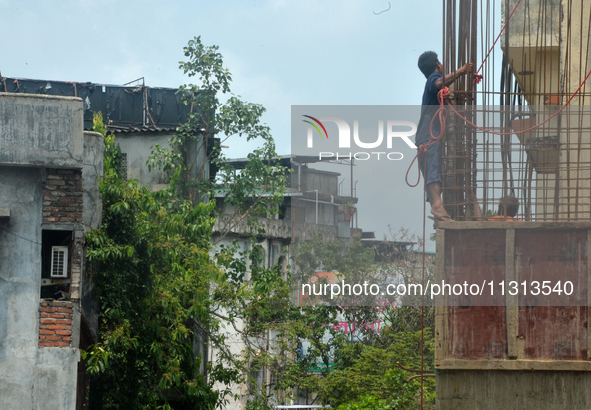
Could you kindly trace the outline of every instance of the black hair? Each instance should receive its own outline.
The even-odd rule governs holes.
[[[418,66],[421,71],[427,79],[435,71],[437,67],[437,63],[439,63],[438,57],[436,53],[432,51],[427,51],[420,55],[418,62]]]
[[[511,217],[515,217],[517,214],[519,206],[519,200],[512,194],[502,198],[499,202],[498,211],[498,215],[503,216],[505,215],[505,203],[507,207],[507,211],[506,216]]]

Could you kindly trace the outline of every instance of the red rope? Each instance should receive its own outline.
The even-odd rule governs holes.
[[[482,76],[477,74],[483,66],[488,57],[489,56],[500,37],[507,25],[516,10],[519,5],[521,1],[522,0],[519,0],[515,6],[506,22],[503,26],[484,59],[474,75],[475,79],[475,80],[478,84],[482,78]]]
[[[432,119],[430,125],[430,130],[431,138],[428,143],[420,145],[417,154],[413,159],[407,170],[405,179],[407,184],[411,187],[415,187],[419,184],[421,175],[420,170],[420,164],[418,161],[419,169],[419,173],[417,183],[411,185],[408,181],[408,175],[414,163],[421,155],[425,155],[428,147],[440,141],[445,133],[445,128],[446,120],[444,115],[446,111],[445,106],[445,102],[452,109],[457,116],[480,131],[491,134],[503,136],[523,133],[528,132],[540,127],[562,112],[570,103],[579,92],[591,75],[591,69],[582,82],[562,107],[557,111],[541,123],[532,126],[524,130],[507,132],[499,132],[485,129],[478,126],[463,116],[456,110],[454,106],[449,103],[448,97],[450,94],[449,88],[445,87],[440,90],[438,94],[438,98],[440,106],[436,114]],[[441,126],[440,134],[436,137],[433,134],[433,122],[438,116]]]
[[[408,186],[415,187],[419,185],[421,174],[420,165],[420,161],[417,161],[418,169],[418,178],[416,184],[410,184],[408,181],[408,175],[414,163],[421,155],[425,155],[428,147],[435,144],[441,140],[445,134],[446,120],[445,116],[446,110],[444,102],[450,93],[449,88],[445,87],[438,92],[438,100],[440,105],[437,111],[431,120],[430,125],[430,140],[425,144],[419,145],[417,154],[412,160],[406,173],[405,180]],[[433,123],[436,117],[439,117],[440,125],[440,132],[437,137],[433,135]],[[425,166],[425,173],[426,171],[426,164]]]
[[[423,291],[421,297],[421,364],[420,371],[421,369],[420,377],[421,381],[420,392],[420,410],[423,410],[424,382],[424,315],[424,295],[425,291]],[[425,251],[426,221],[426,191],[424,188],[424,198],[423,202],[424,206],[423,219],[423,236],[422,245],[423,249],[422,268],[422,288],[425,284],[424,278],[425,274]],[[424,169],[426,174],[426,161],[425,161]],[[426,187],[426,177],[425,179],[425,189]]]
[[[443,116],[444,111],[441,107],[445,104],[443,102],[450,93],[448,88],[446,86],[440,90],[438,96],[440,107],[435,116],[439,115],[441,127],[440,134],[437,138],[433,136],[432,128],[434,117],[430,123],[431,140],[425,145],[421,144],[417,154],[413,159],[406,173],[405,179],[407,184],[411,187],[417,187],[420,181],[420,164],[418,161],[418,178],[416,184],[410,184],[408,181],[408,174],[414,163],[418,159],[420,155],[425,155],[427,150],[428,146],[433,145],[441,139],[444,133],[445,119]],[[520,3],[522,0],[518,0],[516,4],[483,60],[481,64],[473,75],[473,79],[477,85],[483,80],[483,75],[478,74],[498,41]],[[473,124],[463,117],[452,107],[454,111],[458,116],[474,126],[484,131],[486,131]],[[499,135],[504,135],[517,134],[515,133],[498,133],[490,131],[491,133]],[[527,132],[537,127],[536,126],[531,128],[517,133]],[[558,113],[556,113],[540,125],[542,125]],[[566,103],[568,104],[571,101],[574,96]],[[588,79],[586,77],[583,83]]]
[[[563,111],[570,103],[579,92],[585,83],[591,75],[591,69],[587,74],[583,81],[567,101],[561,108],[545,120],[539,124],[535,125],[523,130],[518,131],[504,132],[498,132],[490,130],[485,129],[476,125],[464,117],[450,104],[448,100],[445,100],[447,104],[457,115],[467,123],[471,125],[477,129],[486,133],[503,136],[508,135],[516,134],[521,134],[538,128],[546,123]],[[445,95],[443,98],[447,97],[449,94],[449,90],[445,93],[441,93],[445,90],[443,88],[439,93],[439,95]]]

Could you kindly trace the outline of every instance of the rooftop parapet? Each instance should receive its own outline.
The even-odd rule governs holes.
[[[0,165],[29,166],[39,166],[55,168],[82,168],[83,162],[84,139],[83,134],[83,104],[81,98],[3,93],[0,93]]]

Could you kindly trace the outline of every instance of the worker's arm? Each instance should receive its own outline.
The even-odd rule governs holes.
[[[442,77],[437,80],[436,85],[437,89],[441,89],[445,86],[446,87],[453,83],[456,79],[464,75],[471,73],[473,68],[473,63],[468,63],[459,69]]]

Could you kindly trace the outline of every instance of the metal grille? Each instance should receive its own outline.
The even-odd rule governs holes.
[[[50,277],[67,277],[68,253],[68,248],[64,246],[52,246],[51,268]]]
[[[127,180],[128,172],[128,160],[127,153],[121,153],[121,159],[118,171],[120,176],[125,180]]]
[[[591,216],[591,115],[588,107],[591,103],[591,80],[584,82],[591,67],[590,29],[591,23],[591,2],[580,0],[513,0],[444,0],[443,27],[443,56],[444,74],[453,72],[468,62],[473,62],[476,70],[482,64],[483,81],[477,85],[468,77],[461,77],[451,87],[450,102],[459,108],[462,118],[449,110],[443,154],[443,199],[449,214],[456,220],[473,220],[475,204],[470,195],[475,194],[483,213],[492,216],[498,212],[499,200],[513,194],[520,202],[518,218],[527,221],[569,221],[588,220]],[[487,130],[509,134],[496,135],[473,128],[466,119]],[[485,59],[503,25],[505,27],[497,44]],[[560,110],[574,94],[566,109]]]

